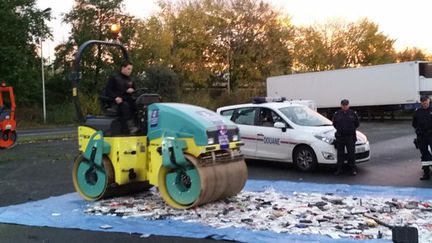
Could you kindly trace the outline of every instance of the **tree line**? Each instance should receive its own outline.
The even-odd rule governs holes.
[[[75,0],[73,9],[62,16],[62,20],[72,26],[69,38],[55,48],[55,61],[44,68],[51,71],[46,73],[47,104],[54,110],[59,110],[59,105],[70,103],[70,86],[68,77],[78,46],[91,39],[114,41],[119,41],[129,50],[138,83],[150,92],[159,92],[166,100],[200,104],[212,108],[223,103],[237,102],[253,94],[265,94],[265,81],[268,76],[373,65],[414,60],[431,60],[430,56],[423,50],[413,47],[398,52],[394,47],[395,40],[384,34],[376,23],[364,18],[354,22],[330,21],[322,25],[294,26],[289,15],[280,11],[267,2],[259,0],[200,0],[158,1],[160,11],[142,20],[125,13],[123,0]],[[51,20],[51,11],[36,9],[35,0],[8,0],[0,2],[0,54],[3,64],[0,68],[0,78],[14,86],[19,105],[23,107],[38,107],[41,101],[39,40],[52,37],[46,23]],[[79,84],[85,109],[93,111],[98,109],[97,93],[104,85],[109,74],[118,68],[118,64],[122,58],[119,51],[101,46],[97,46],[83,54],[81,69],[83,77]],[[114,34],[109,29],[114,22],[122,26],[119,36]]]

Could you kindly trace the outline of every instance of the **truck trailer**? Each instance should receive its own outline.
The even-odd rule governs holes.
[[[350,106],[361,115],[366,115],[369,117],[378,114],[382,116],[386,112],[391,112],[392,116],[394,111],[403,110],[412,110],[418,107],[420,95],[432,95],[432,62],[420,61],[406,62],[344,69],[277,76],[267,78],[267,96],[282,96],[289,100],[315,100],[318,111],[330,117],[340,105],[340,100],[345,99],[350,99]]]

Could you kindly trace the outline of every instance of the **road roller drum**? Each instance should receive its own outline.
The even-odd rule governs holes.
[[[216,163],[211,165],[199,166],[199,161],[194,157],[190,155],[186,155],[187,160],[191,163],[186,172],[182,169],[171,169],[161,168],[159,176],[159,189],[162,196],[169,205],[175,208],[189,208],[235,195],[241,191],[244,186],[247,179],[247,168],[243,159],[240,159],[226,163]]]

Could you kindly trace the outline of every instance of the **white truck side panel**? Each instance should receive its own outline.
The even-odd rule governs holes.
[[[318,108],[323,108],[336,107],[340,106],[340,100],[345,98],[350,99],[350,106],[374,106],[379,105],[412,104],[419,100],[420,79],[419,74],[418,62],[407,62],[403,63],[389,64],[357,68],[353,68],[330,71],[317,72],[270,77],[267,80],[267,96],[283,96],[289,99],[315,100]],[[427,84],[422,84],[422,90],[426,88]]]

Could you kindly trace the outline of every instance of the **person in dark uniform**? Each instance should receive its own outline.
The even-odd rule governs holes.
[[[423,172],[423,176],[419,180],[426,180],[430,179],[430,167],[432,164],[432,156],[429,150],[429,147],[432,147],[432,110],[430,106],[430,100],[428,96],[421,96],[420,100],[421,102],[421,107],[416,110],[413,116],[412,125],[415,129],[417,137],[418,146],[421,154],[421,160]]]
[[[359,120],[357,114],[353,110],[349,109],[349,102],[346,98],[341,101],[341,110],[334,113],[333,120],[333,125],[336,129],[335,138],[335,144],[337,151],[337,170],[334,175],[339,175],[343,173],[344,169],[345,151],[346,147],[348,165],[351,175],[356,175],[357,171],[355,163],[355,143],[357,139],[356,136],[356,130],[359,126]]]
[[[133,68],[133,64],[129,61],[124,61],[121,65],[121,71],[110,76],[107,85],[105,89],[106,95],[110,99],[112,104],[118,106],[118,113],[123,129],[128,129],[131,134],[138,132],[138,129],[135,125],[134,119],[135,109],[134,102],[131,95],[135,90],[136,86],[130,77]]]

